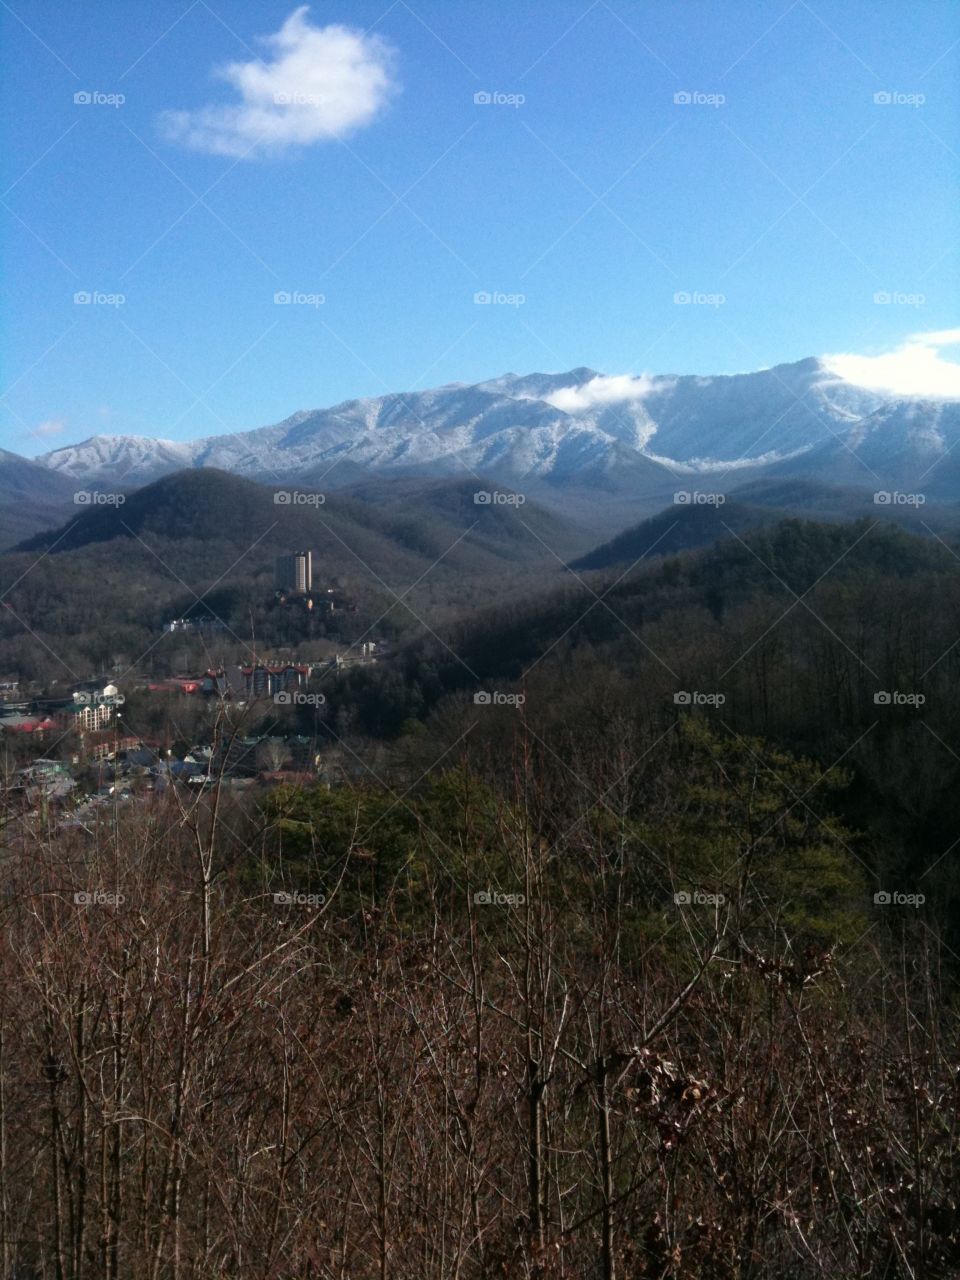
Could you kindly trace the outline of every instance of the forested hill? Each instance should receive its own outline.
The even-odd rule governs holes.
[[[866,520],[837,525],[789,518],[770,527],[729,537],[720,544],[638,564],[621,578],[622,566],[584,579],[571,573],[563,586],[506,609],[491,608],[458,630],[451,645],[479,674],[516,677],[547,652],[567,652],[580,644],[611,645],[618,654],[636,654],[630,631],[682,612],[710,621],[713,628],[733,620],[738,611],[793,606],[810,615],[796,600],[815,589],[824,597],[865,597],[871,592],[889,596],[891,609],[907,597],[918,597],[931,613],[960,582],[960,562],[949,547],[934,539],[922,539],[882,522]],[[884,620],[880,615],[865,621],[866,630],[879,632]]]
[[[91,492],[66,526],[36,535],[0,558],[0,584],[9,612],[0,616],[0,670],[18,671],[23,679],[76,678],[147,652],[159,663],[156,638],[165,621],[188,614],[211,614],[229,629],[225,634],[250,640],[253,631],[269,643],[298,644],[296,629],[272,614],[275,557],[300,549],[312,550],[314,584],[320,591],[331,585],[357,605],[358,614],[327,629],[347,644],[373,625],[387,639],[403,628],[423,630],[418,617],[475,601],[483,606],[526,583],[560,575],[564,557],[590,539],[558,516],[477,481],[434,481],[368,494],[273,488],[209,468],[173,474],[128,495]]]
[[[576,571],[598,570],[618,565],[625,568],[641,559],[663,556],[733,538],[795,517],[830,524],[862,519],[893,524],[921,537],[942,537],[951,544],[960,540],[960,510],[955,503],[924,502],[918,505],[895,501],[878,501],[874,491],[860,488],[829,486],[796,479],[778,480],[768,478],[750,482],[726,493],[699,492],[696,488],[679,489],[673,504],[656,515],[638,523],[570,563]],[[896,494],[879,495],[892,499]]]
[[[52,527],[61,523],[69,511],[77,485],[71,478],[56,473],[43,466],[0,448],[0,550],[32,535],[38,529]]]
[[[794,688],[830,670],[833,679],[846,672],[838,692],[847,703],[853,693],[916,679],[953,643],[960,611],[960,561],[951,548],[935,539],[922,539],[876,520],[829,524],[791,519],[716,545],[642,563],[623,575],[621,567],[583,577],[569,572],[560,584],[503,604],[495,602],[444,628],[439,640],[427,635],[411,644],[390,671],[360,675],[332,698],[358,699],[367,711],[362,723],[374,734],[395,732],[408,714],[424,715],[446,695],[470,690],[492,680],[519,681],[529,672],[568,673],[579,653],[599,654],[613,668],[645,671],[645,689],[677,689],[680,671],[693,669],[714,682],[729,667],[731,681],[741,681],[762,662],[766,674],[789,667]],[[929,672],[930,679],[944,680],[954,661],[953,653]],[[809,711],[800,708],[796,724],[806,724]]]
[[[346,551],[340,539],[381,567],[417,557],[442,555],[460,535],[477,552],[474,563],[460,551],[460,568],[481,569],[484,556],[520,560],[549,556],[548,546],[562,553],[585,536],[539,506],[481,481],[435,481],[327,492],[321,486],[301,487],[260,484],[211,468],[181,471],[127,494],[84,489],[73,518],[56,530],[42,532],[21,543],[16,551],[64,553],[99,543],[135,538],[173,543],[223,543],[242,551],[257,543],[269,548],[310,547],[320,554]]]
[[[609,738],[611,722],[625,735],[655,741],[685,714],[707,717],[718,732],[754,735],[788,751],[849,772],[843,817],[864,832],[863,861],[897,883],[909,886],[931,869],[923,884],[943,923],[958,918],[960,883],[949,851],[960,828],[960,752],[957,741],[956,690],[960,682],[960,560],[948,546],[869,520],[836,525],[790,520],[719,544],[639,566],[618,581],[619,570],[568,579],[539,597],[496,607],[411,646],[389,667],[357,672],[329,688],[328,713],[358,733],[413,741],[420,731],[438,755],[444,742],[468,733],[473,752],[497,754],[503,739],[523,720],[540,736],[551,734],[560,759],[574,758],[584,742]]]
[[[571,568],[578,571],[600,570],[618,565],[627,568],[638,561],[654,556],[659,557],[704,546],[775,523],[785,518],[787,513],[782,510],[736,502],[673,506],[631,528],[572,562]]]

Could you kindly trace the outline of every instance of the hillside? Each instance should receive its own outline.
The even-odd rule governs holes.
[[[398,476],[389,478],[372,478],[330,494],[329,505],[338,510],[363,511],[364,518],[401,543],[408,541],[426,552],[440,554],[448,544],[445,540],[454,532],[465,534],[466,546],[499,559],[521,563],[541,558],[560,557],[590,541],[590,529],[522,493],[520,505],[514,505],[512,492],[487,481],[473,479],[427,480],[417,477]],[[478,495],[491,501],[477,501]]]
[[[53,473],[46,467],[0,448],[0,551],[43,529],[51,528],[62,523],[73,503],[73,495],[78,485],[71,477]]]
[[[731,614],[772,608],[771,621],[796,604],[796,599],[821,582],[823,593],[873,589],[881,581],[890,592],[902,591],[901,584],[915,580],[917,593],[929,592],[931,576],[952,590],[960,586],[960,561],[949,548],[932,539],[922,539],[880,522],[824,523],[794,519],[781,520],[709,546],[689,549],[667,557],[651,557],[624,574],[619,563],[582,587],[575,578],[503,612],[494,607],[473,620],[450,641],[452,648],[477,675],[517,677],[528,664],[538,664],[542,654],[575,649],[578,645],[611,646],[616,662],[642,656],[643,649],[631,643],[645,627],[666,613],[689,611],[724,631],[724,644],[731,648],[738,643],[739,631],[729,623]],[[946,617],[937,629],[947,636],[953,623]],[[459,683],[464,679],[460,665],[450,668]],[[877,640],[883,635],[880,617],[876,619]],[[604,607],[588,607],[599,595]]]
[[[660,557],[713,544],[777,522],[785,517],[787,513],[772,507],[754,506],[738,502],[726,502],[720,505],[675,505],[629,529],[583,556],[571,562],[571,568],[577,571],[596,570],[619,566],[627,567],[647,557]]]
[[[570,563],[575,571],[597,570],[618,565],[626,566],[645,557],[660,557],[730,539],[798,515],[808,519],[833,522],[861,519],[896,525],[921,537],[939,536],[952,541],[960,537],[960,507],[955,503],[930,501],[918,506],[893,502],[877,504],[873,490],[822,484],[807,480],[767,477],[730,489],[721,503],[674,503],[658,514],[629,528]]]
[[[322,562],[352,555],[378,571],[416,569],[421,558],[452,553],[458,566],[482,571],[484,559],[522,561],[548,556],[545,542],[565,549],[585,536],[534,503],[515,504],[509,492],[484,489],[482,481],[379,483],[327,494],[312,490],[270,487],[211,468],[181,471],[125,495],[119,503],[83,506],[66,526],[34,535],[15,549],[24,553],[50,549],[56,555],[118,540],[226,544],[241,554],[252,547],[280,551],[294,547],[311,547]],[[489,502],[475,500],[476,494],[492,496]]]
[[[302,640],[336,636],[348,643],[372,627],[386,635],[423,626],[421,617],[469,600],[488,601],[492,592],[520,591],[531,575],[559,574],[564,556],[589,544],[589,537],[532,502],[474,502],[478,482],[438,482],[318,496],[304,489],[279,490],[208,468],[178,472],[127,495],[116,505],[84,505],[66,526],[34,535],[0,558],[0,590],[9,590],[7,612],[0,616],[0,667],[28,674],[37,669],[62,679],[62,671],[111,665],[113,653],[131,665],[144,653],[159,670],[169,661],[169,651],[155,642],[163,624],[175,617],[211,615],[223,625],[220,648],[231,642],[240,654],[257,636],[266,643],[296,645]],[[274,609],[275,557],[299,549],[312,550],[315,589],[334,588],[355,610],[332,618]]]
[[[432,751],[469,733],[473,758],[496,758],[504,740],[532,725],[538,738],[552,743],[548,764],[572,788],[591,785],[581,763],[599,741],[608,742],[625,795],[642,786],[650,762],[630,731],[638,723],[651,750],[684,717],[692,714],[729,739],[742,734],[839,770],[847,780],[844,820],[867,833],[852,851],[879,883],[914,885],[921,881],[956,950],[960,878],[949,852],[960,824],[960,765],[953,747],[956,737],[955,690],[960,679],[957,619],[960,615],[960,561],[955,548],[882,522],[828,523],[788,519],[706,547],[648,560],[624,574],[619,563],[582,581],[573,575],[528,597],[496,602],[405,647],[389,671],[357,671],[328,689],[329,710],[365,735],[399,737],[413,751],[417,738],[407,738],[412,718],[424,721]],[[821,798],[795,794],[792,801],[817,814]],[[521,718],[512,699],[523,698]]]

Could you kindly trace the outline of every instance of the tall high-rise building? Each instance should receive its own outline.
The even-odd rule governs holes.
[[[306,550],[279,557],[276,562],[276,589],[298,594],[306,594],[312,591],[312,551]]]

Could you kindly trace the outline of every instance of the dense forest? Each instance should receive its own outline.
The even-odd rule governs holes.
[[[106,804],[88,828],[65,828],[53,808],[4,808],[0,1036],[0,1270],[19,1280],[436,1277],[657,1277],[663,1280],[949,1280],[960,1273],[957,842],[960,573],[952,545],[870,520],[834,524],[791,518],[662,556],[654,538],[633,559],[590,570],[502,555],[472,578],[463,562],[387,661],[323,679],[326,702],[291,713],[342,764],[336,780],[235,792],[222,777],[193,795],[174,786],[137,805]],[[47,555],[14,593],[50,591],[64,565],[122,564],[110,539]],[[222,762],[267,712],[215,699],[204,710]],[[181,543],[181,563],[203,565],[211,540]],[[150,710],[131,698],[132,725]]]
[[[525,592],[535,563],[555,572],[565,552],[583,545],[584,533],[533,504],[524,504],[522,521],[513,508],[475,503],[479,482],[421,482],[409,500],[401,485],[388,496],[362,485],[356,493],[309,494],[322,500],[313,505],[275,499],[292,495],[211,469],[181,472],[138,490],[119,505],[86,508],[59,529],[38,534],[0,557],[0,672],[17,672],[23,681],[67,683],[108,671],[116,675],[168,675],[251,658],[256,650],[283,647],[292,651],[330,637],[349,645],[374,633],[386,638],[422,632],[421,616],[428,613],[434,622],[488,601],[493,584],[499,592]],[[275,607],[275,558],[301,548],[311,548],[316,590],[332,587],[353,606],[334,618]],[[216,619],[221,629],[201,642],[160,636],[165,623],[179,617]]]
[[[382,777],[344,788],[282,789],[244,806],[217,792],[105,816],[91,840],[15,820],[7,830],[3,918],[1,1195],[3,1270],[9,1276],[622,1277],[952,1277],[960,1266],[957,1145],[960,1092],[955,989],[945,946],[924,910],[897,899],[878,907],[861,837],[836,816],[851,775],[711,726],[694,713],[652,738],[617,684],[596,678],[576,734],[518,718],[424,772],[417,734]]]
[[[492,609],[436,640],[428,637],[391,665],[354,672],[328,690],[327,722],[332,732],[371,738],[403,736],[436,744],[436,755],[461,736],[498,738],[518,714],[509,707],[475,706],[473,690],[523,691],[525,719],[542,734],[551,729],[572,750],[605,697],[613,696],[654,741],[687,710],[698,710],[719,733],[762,738],[795,755],[848,769],[852,779],[840,802],[843,818],[861,833],[858,855],[878,880],[916,886],[921,879],[929,906],[960,953],[960,886],[953,849],[960,820],[955,692],[960,676],[960,655],[956,643],[960,613],[960,563],[950,547],[876,524],[823,525],[794,521],[707,549],[639,567],[629,573],[580,577],[545,597]]]

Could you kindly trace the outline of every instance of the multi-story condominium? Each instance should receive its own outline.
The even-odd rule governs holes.
[[[306,550],[279,557],[276,562],[276,585],[278,590],[298,594],[309,594],[312,590],[312,551]]]

